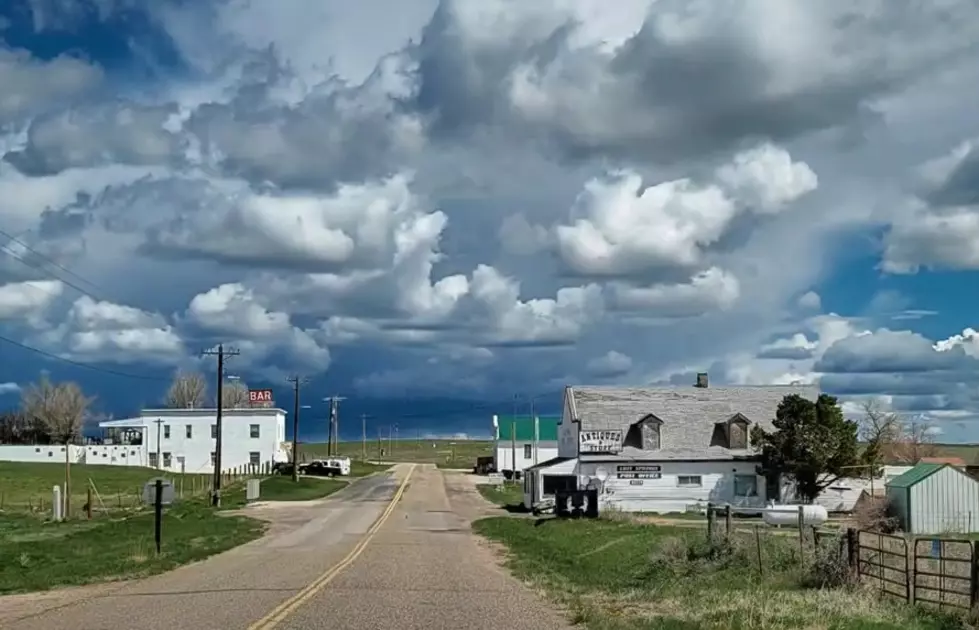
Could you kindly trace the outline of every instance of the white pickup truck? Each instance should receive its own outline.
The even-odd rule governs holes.
[[[300,465],[300,473],[308,475],[329,476],[349,476],[351,471],[351,462],[349,457],[328,457],[319,459]]]

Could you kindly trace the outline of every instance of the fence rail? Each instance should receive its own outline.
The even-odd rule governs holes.
[[[912,538],[865,531],[849,530],[848,537],[851,546],[850,561],[860,579],[869,585],[876,585],[882,595],[894,596],[909,602],[945,608],[971,610],[979,601],[979,555],[976,540],[937,538]]]

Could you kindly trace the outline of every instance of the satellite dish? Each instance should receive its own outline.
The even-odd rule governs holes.
[[[607,479],[609,475],[609,471],[604,467],[598,467],[596,471],[596,476],[602,483]]]

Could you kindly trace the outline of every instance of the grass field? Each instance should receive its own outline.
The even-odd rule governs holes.
[[[958,621],[888,600],[861,588],[815,590],[801,587],[807,574],[800,566],[794,542],[774,537],[764,543],[762,575],[750,557],[709,547],[702,532],[681,528],[645,526],[611,520],[536,520],[499,517],[476,521],[474,531],[506,546],[508,567],[523,580],[544,591],[569,610],[573,620],[592,630],[774,630],[802,628],[809,630],[938,630],[964,627]]]
[[[477,457],[493,455],[493,442],[476,440],[432,440],[406,439],[389,441],[385,439],[379,444],[376,439],[366,441],[366,458],[373,461],[433,463],[442,468],[451,468],[472,469]],[[338,442],[339,455],[348,456],[355,460],[364,458],[364,446],[362,442]],[[308,459],[325,456],[328,452],[326,443],[301,444],[300,454]]]
[[[187,495],[203,492],[210,475],[183,475],[164,472],[149,468],[101,465],[76,464],[71,467],[72,493],[72,512],[80,512],[87,500],[88,487],[94,487],[99,495],[92,500],[97,505],[105,504],[106,508],[129,507],[139,504],[143,486],[150,479],[161,476],[173,480],[177,492],[183,491]],[[34,508],[41,502],[50,507],[53,485],[63,486],[65,469],[63,464],[49,463],[0,462],[0,508],[7,511]]]
[[[513,506],[511,507],[522,506],[523,502],[523,490],[520,484],[505,483],[500,485],[493,485],[487,484],[477,485],[477,489],[482,496],[491,502],[502,507]]]
[[[260,486],[259,501],[303,501],[324,498],[347,486],[348,482],[344,480],[318,477],[302,477],[295,483],[290,476],[277,475],[262,480]],[[234,485],[226,492],[222,494],[222,509],[238,509],[246,505],[246,487],[244,483],[239,483]]]
[[[261,536],[265,525],[252,519],[217,515],[198,500],[188,500],[165,511],[162,532],[162,554],[155,554],[153,513],[147,512],[121,519],[74,520],[57,524],[25,513],[4,515],[0,520],[0,593],[44,590],[56,587],[139,577],[160,573],[232,548]]]

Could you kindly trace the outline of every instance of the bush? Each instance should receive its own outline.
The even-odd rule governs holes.
[[[852,516],[855,527],[860,530],[890,534],[898,530],[898,519],[890,515],[889,504],[885,497],[874,497],[864,494],[858,501],[853,511]]]
[[[857,579],[849,564],[844,537],[830,539],[816,546],[813,558],[802,580],[802,586],[809,588],[823,589],[832,588],[848,588],[857,585]]]

